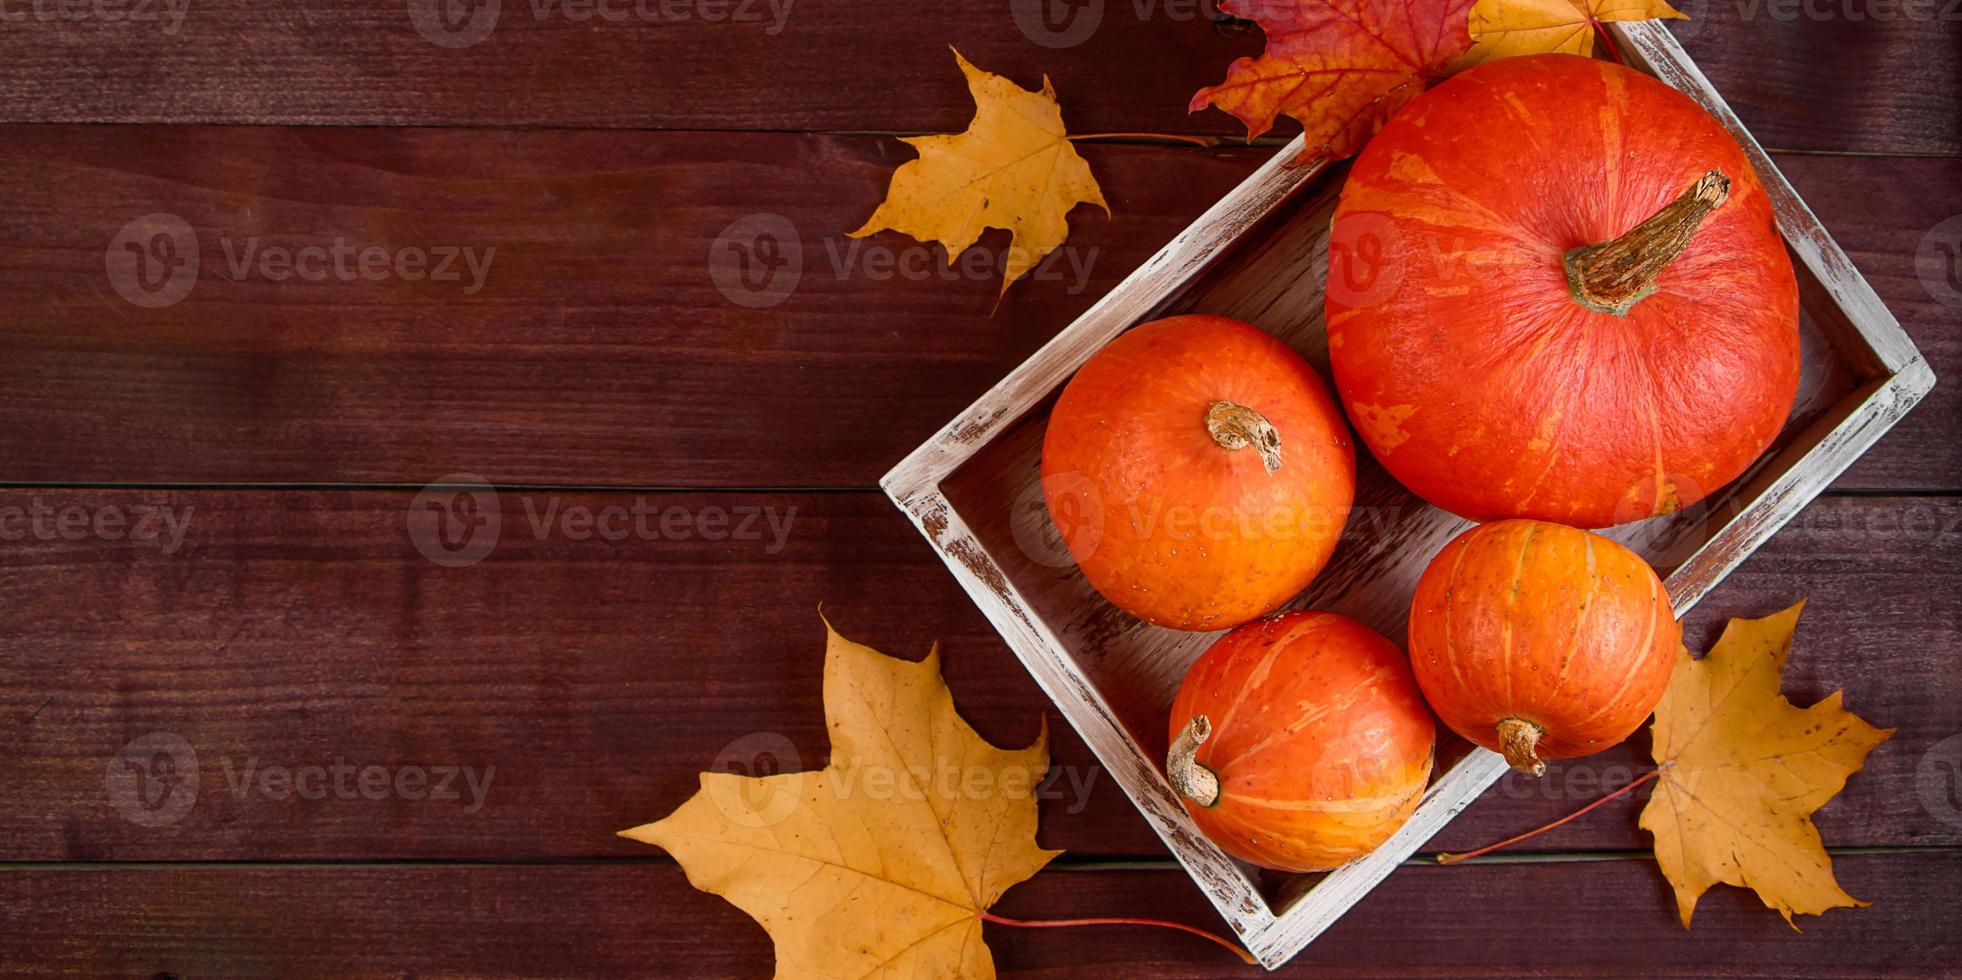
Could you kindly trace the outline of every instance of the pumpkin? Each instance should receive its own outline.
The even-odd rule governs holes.
[[[1502,753],[1515,769],[1539,776],[1546,761],[1590,754],[1623,741],[1649,716],[1665,690],[1680,646],[1680,631],[1663,585],[1642,557],[1603,536],[1550,522],[1509,520],[1473,527],[1449,543],[1426,568],[1415,590],[1408,630],[1411,665],[1428,702],[1446,726],[1472,742]]]
[[[1355,459],[1347,428],[1326,385],[1304,359],[1272,336],[1240,320],[1188,314],[1141,325],[1121,335],[1089,359],[1065,388],[1048,420],[1041,456],[1041,488],[1054,525],[1088,581],[1110,602],[1152,624],[1194,631],[1227,629],[1272,611],[1301,591],[1326,563],[1339,539],[1355,493]]]
[[[1350,617],[1322,612],[1292,612],[1242,626],[1216,641],[1188,671],[1172,708],[1168,777],[1196,825],[1228,854],[1263,867],[1296,872],[1332,869],[1378,847],[1410,816],[1428,785],[1436,730],[1404,656],[1390,641]]]
[[[1365,444],[1400,482],[1433,504],[1473,520],[1526,517],[1601,528],[1679,510],[1740,475],[1773,442],[1794,404],[1800,370],[1797,285],[1767,197],[1742,149],[1719,123],[1682,94],[1645,74],[1570,54],[1501,59],[1468,71],[1417,98],[1380,131],[1354,163],[1335,212],[1325,313],[1333,370],[1342,401]]]

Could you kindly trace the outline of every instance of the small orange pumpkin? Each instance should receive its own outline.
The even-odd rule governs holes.
[[[1534,520],[1507,520],[1472,528],[1448,544],[1426,568],[1415,591],[1408,635],[1411,663],[1427,701],[1447,726],[1472,742],[1504,754],[1514,768],[1538,776],[1545,760],[1588,755],[1623,741],[1649,716],[1665,690],[1680,643],[1680,631],[1663,585],[1644,559],[1612,540],[1572,527]]]
[[[1155,625],[1195,631],[1227,629],[1272,611],[1300,592],[1329,560],[1346,521],[1355,490],[1355,459],[1347,427],[1325,383],[1299,354],[1251,324],[1224,317],[1190,314],[1147,323],[1123,333],[1086,362],[1064,390],[1049,418],[1041,456],[1042,489],[1053,522],[1088,581],[1110,602]]]
[[[1429,782],[1436,730],[1403,654],[1384,637],[1351,618],[1324,612],[1292,612],[1242,626],[1218,640],[1189,670],[1172,708],[1168,777],[1195,823],[1228,854],[1263,867],[1296,872],[1328,870],[1371,851],[1385,841],[1413,812]]]

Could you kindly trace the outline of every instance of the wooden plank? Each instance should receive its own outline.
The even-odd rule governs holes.
[[[978,64],[1032,85],[1047,71],[1058,86],[1070,125],[1082,132],[1144,130],[1241,136],[1239,123],[1218,110],[1188,115],[1184,107],[1195,89],[1219,81],[1232,59],[1260,51],[1261,33],[1243,24],[1215,26],[1208,4],[1179,0],[1101,0],[1054,9],[1045,27],[1042,5],[1024,0],[978,4],[858,3],[844,5],[768,0],[613,0],[601,6],[556,0],[509,0],[478,43],[441,47],[419,32],[413,12],[436,3],[325,0],[286,10],[235,0],[142,3],[158,21],[108,22],[85,6],[24,5],[0,38],[0,120],[213,122],[352,125],[485,125],[835,131],[949,131],[966,124],[968,102],[945,45],[955,45]],[[1962,151],[1962,118],[1953,81],[1962,71],[1957,19],[1915,4],[1787,4],[1718,0],[1685,0],[1695,20],[1674,26],[1689,50],[1767,146],[1869,152],[1950,153]],[[439,40],[467,43],[475,33],[432,31]],[[873,30],[890,41],[869,49]]]
[[[0,909],[16,910],[0,933],[0,956],[12,967],[93,975],[268,976],[471,975],[644,976],[652,964],[669,977],[766,976],[772,961],[768,936],[741,912],[714,896],[690,892],[681,871],[664,862],[542,866],[114,867],[0,869]],[[1801,936],[1747,892],[1720,885],[1702,899],[1692,931],[1678,925],[1667,887],[1651,862],[1639,860],[1405,868],[1282,971],[1284,976],[1519,976],[1525,963],[1538,975],[1730,977],[1921,976],[1950,972],[1962,954],[1948,909],[1962,878],[1962,854],[1944,852],[1837,856],[1834,868],[1845,887],[1874,906],[1803,919]],[[990,925],[984,935],[1003,976],[1077,978],[1093,963],[1099,975],[1151,978],[1249,975],[1226,954],[1192,937],[1150,928],[1016,929]],[[1218,928],[1203,898],[1177,870],[1115,870],[1061,867],[1010,889],[996,910],[1023,920],[1108,915],[1150,916]]]
[[[784,495],[668,494],[645,497],[645,522],[603,508],[635,506],[636,495],[498,494],[496,546],[477,564],[449,567],[424,558],[410,537],[408,493],[17,491],[0,494],[0,508],[46,503],[51,537],[65,507],[122,514],[133,527],[148,506],[188,524],[181,542],[82,539],[10,542],[0,556],[0,604],[9,610],[0,644],[0,729],[20,764],[0,768],[0,834],[12,859],[459,857],[505,859],[645,854],[612,832],[656,818],[686,799],[703,768],[822,766],[828,747],[819,698],[823,643],[818,605],[840,629],[897,655],[919,657],[937,639],[965,716],[998,744],[1025,744],[1039,732],[1047,703],[897,512],[873,493]],[[147,814],[133,789],[112,789],[107,776],[122,745],[159,731],[186,740],[199,762],[195,806],[175,824]],[[461,768],[452,779],[454,798],[367,800],[336,764],[422,770],[470,766],[487,791],[476,795]],[[1054,715],[1055,763],[1091,783],[1104,824],[1137,820]],[[308,800],[261,779],[266,766],[322,767]],[[1065,813],[1082,797],[1065,779],[1050,786]],[[532,530],[533,516],[553,515],[543,540]],[[765,513],[749,530],[739,526],[752,507]],[[598,538],[607,528],[629,530],[622,542]],[[580,507],[597,511],[587,540]]]
[[[1962,439],[1951,433],[1962,428],[1962,332],[1955,328],[1962,319],[1962,195],[1953,201],[1917,182],[1928,178],[1962,190],[1962,160],[1934,163],[1923,173],[1905,160],[1782,157],[1774,161],[1910,336],[1936,375],[1936,387],[1868,454],[1857,461],[1834,485],[1840,489],[1953,490],[1962,486]],[[1895,468],[1888,460],[1897,451],[1916,456],[1920,472]]]
[[[1942,4],[1901,4],[1912,13],[1866,0],[1803,4],[1746,0],[1687,0],[1678,6],[1697,24],[1671,23],[1671,28],[1695,61],[1766,148],[1837,151],[1884,144],[1884,152],[1953,154],[1962,151],[1962,116],[1950,102],[1961,94],[1953,83],[1962,73],[1962,19]]]
[[[941,260],[898,234],[844,239],[880,198],[891,169],[910,152],[891,138],[609,132],[64,126],[0,128],[0,181],[15,189],[0,258],[0,429],[36,437],[0,441],[0,481],[70,483],[268,482],[421,484],[448,472],[473,472],[504,485],[866,486],[1039,347],[1271,154],[1267,151],[1087,145],[1116,217],[1078,208],[1073,237],[1045,280],[1017,283],[996,313],[994,265],[943,279]],[[1787,157],[1778,160],[1943,376],[1962,376],[1956,306],[1944,305],[1916,273],[1915,253],[1936,220],[1962,212],[1962,160]],[[1962,489],[1962,387],[1944,384],[1838,486],[1857,489]],[[235,282],[232,269],[248,248],[331,249],[471,247],[485,273],[477,291],[465,261],[452,262],[455,281],[362,278],[322,269],[323,281],[268,280],[258,256]],[[183,217],[197,240],[199,275],[180,303],[150,309],[125,302],[109,276],[117,234],[133,220],[159,212]],[[715,271],[735,272],[733,245],[754,241],[756,214],[780,214],[796,229],[804,273],[779,305],[746,308],[716,287]]]
[[[843,236],[870,213],[907,148],[889,138],[640,133],[61,127],[0,130],[0,177],[22,188],[0,248],[1,428],[46,436],[0,447],[0,480],[55,482],[374,482],[418,485],[450,471],[473,471],[501,484],[865,486],[1230,188],[1261,153],[1120,146],[1086,147],[1117,216],[1077,209],[1079,237],[996,305],[1003,232],[947,269],[943,253],[891,232],[861,242]],[[202,259],[190,293],[175,305],[144,309],[123,300],[105,270],[105,250],[127,222],[160,211],[185,218]],[[790,293],[718,288],[741,274],[730,246],[755,243],[749,220],[781,214],[802,246],[802,277],[777,279]],[[471,247],[485,272],[480,290],[463,260],[453,263],[457,281],[368,280],[344,250]],[[270,281],[258,260],[236,281],[232,263],[258,247],[316,248],[318,281]]]
[[[846,634],[898,655],[918,656],[937,638],[957,704],[987,738],[1022,745],[1048,717],[1056,775],[1047,786],[1042,843],[1081,854],[1163,855],[1161,844],[899,513],[874,494],[649,494],[647,540],[620,515],[596,526],[629,529],[627,540],[584,539],[579,509],[632,508],[636,494],[499,492],[497,545],[476,564],[449,568],[424,558],[409,534],[409,492],[52,490],[0,492],[0,533],[25,536],[0,550],[0,734],[9,762],[0,772],[0,835],[10,860],[521,860],[641,856],[650,852],[611,833],[662,815],[692,794],[699,769],[820,766],[828,744],[818,700],[822,637],[816,605]],[[1741,568],[1691,617],[1690,642],[1706,646],[1723,615],[1763,615],[1810,595],[1787,690],[1803,704],[1843,687],[1852,710],[1898,730],[1818,821],[1832,845],[1962,844],[1962,826],[1924,808],[1917,787],[1934,748],[1961,732],[1962,499],[1828,498],[1817,503]],[[1645,748],[1633,744],[1553,773],[1543,784],[1505,781],[1453,823],[1434,846],[1463,850],[1561,816],[1636,770]],[[198,756],[198,794],[172,822],[163,783],[110,783],[122,748],[159,731],[183,739]],[[1642,849],[1631,806],[1614,804],[1523,849]],[[375,801],[334,765],[385,768],[388,786]],[[167,523],[156,536],[137,533],[145,514],[166,509],[185,531],[173,550]],[[780,547],[766,520],[732,541],[747,508],[772,512],[787,530]],[[308,800],[283,782],[310,765],[321,767]],[[28,509],[39,499],[49,540],[38,540]],[[454,799],[428,798],[446,766]],[[550,531],[538,540],[531,521],[550,513]]]

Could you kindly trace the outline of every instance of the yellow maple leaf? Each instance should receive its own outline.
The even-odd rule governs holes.
[[[1063,243],[1068,234],[1067,213],[1078,203],[1094,204],[1111,213],[1087,164],[1069,141],[1052,85],[1045,74],[1041,93],[1024,90],[1005,78],[977,68],[954,51],[976,105],[976,113],[965,133],[904,138],[920,155],[893,173],[885,202],[850,237],[862,237],[887,228],[923,241],[938,241],[946,250],[948,266],[989,227],[1007,229],[1012,235],[1000,293]]]
[[[1689,19],[1664,0],[1478,0],[1471,13],[1470,30],[1475,45],[1456,65],[1461,68],[1500,58],[1543,53],[1568,53],[1591,57],[1594,51],[1598,23],[1660,19]]]
[[[1798,709],[1780,694],[1782,675],[1803,601],[1785,611],[1759,620],[1732,620],[1710,652],[1698,661],[1683,650],[1655,715],[1653,753],[1662,770],[1655,793],[1640,815],[1640,826],[1654,834],[1656,859],[1675,890],[1681,920],[1687,929],[1699,896],[1716,881],[1750,888],[1791,923],[1793,914],[1821,914],[1830,908],[1867,906],[1841,889],[1810,815],[1836,795],[1872,749],[1894,732],[1876,728],[1842,708],[1840,691],[1807,709]]]
[[[1046,731],[1028,748],[1004,751],[988,743],[958,716],[939,668],[938,648],[919,664],[898,660],[843,638],[828,626],[823,698],[832,745],[830,764],[822,770],[757,777],[705,771],[699,791],[664,820],[623,831],[621,835],[664,848],[681,864],[693,887],[722,896],[757,920],[774,940],[777,977],[994,976],[992,958],[982,939],[982,915],[1007,888],[1033,875],[1059,852],[1036,847],[1037,786],[1048,766]]]

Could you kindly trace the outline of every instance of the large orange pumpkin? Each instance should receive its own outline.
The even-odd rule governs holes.
[[[1743,151],[1721,125],[1684,95],[1653,78],[1610,63],[1566,54],[1504,59],[1467,71],[1417,98],[1380,131],[1354,163],[1334,218],[1326,317],[1336,385],[1362,439],[1397,479],[1430,502],[1471,519],[1533,517],[1590,528],[1620,524],[1685,507],[1740,475],[1772,443],[1792,408],[1800,369],[1797,286],[1769,201]]]
[[[1219,316],[1186,315],[1137,326],[1121,335],[1092,357],[1067,385],[1049,419],[1041,456],[1042,487],[1051,518],[1088,581],[1113,603],[1152,624],[1196,631],[1228,628],[1268,613],[1299,593],[1325,564],[1337,544],[1355,493],[1355,461],[1347,428],[1326,386],[1304,359],[1270,335],[1244,322]]]
[[[1220,638],[1190,669],[1172,708],[1168,776],[1196,824],[1227,853],[1260,866],[1287,871],[1316,871],[1334,868],[1379,846],[1409,817],[1429,783],[1436,730],[1402,653],[1386,639],[1353,619],[1323,612],[1293,612],[1245,625]]]
[[[1444,724],[1469,740],[1503,754],[1519,770],[1538,775],[1545,760],[1587,755],[1621,742],[1652,712],[1667,685],[1680,643],[1680,632],[1664,587],[1650,566],[1632,551],[1600,535],[1545,521],[1507,520],[1472,528],[1447,545],[1422,574],[1414,596],[1408,634],[1411,665],[1427,700]]]

